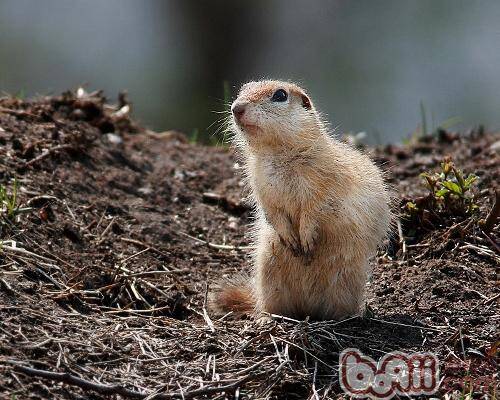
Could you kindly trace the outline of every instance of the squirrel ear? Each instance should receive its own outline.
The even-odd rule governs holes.
[[[309,99],[307,95],[303,94],[301,94],[302,104],[302,106],[308,110],[310,110],[312,108],[310,99]]]

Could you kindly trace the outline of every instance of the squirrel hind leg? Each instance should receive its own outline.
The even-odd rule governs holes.
[[[223,314],[232,312],[235,317],[241,317],[245,315],[249,315],[254,314],[256,303],[255,297],[250,283],[251,279],[242,276],[235,279],[227,280],[220,282],[216,288],[212,292],[209,297],[209,309],[216,314]]]

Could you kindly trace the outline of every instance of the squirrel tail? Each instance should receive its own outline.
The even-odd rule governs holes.
[[[217,314],[224,314],[232,312],[234,316],[239,317],[251,314],[255,311],[256,302],[250,279],[248,277],[241,276],[220,282],[209,298],[209,308]]]

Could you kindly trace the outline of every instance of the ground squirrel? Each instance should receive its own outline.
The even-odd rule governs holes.
[[[332,137],[305,91],[293,83],[266,80],[244,84],[231,108],[234,141],[242,156],[255,208],[254,253],[253,257],[254,269],[251,279],[238,279],[221,285],[212,297],[212,305],[217,311],[243,313],[264,312],[298,318],[337,319],[358,313],[362,308],[368,272],[368,262],[387,233],[391,222],[390,196],[379,168],[363,153]]]

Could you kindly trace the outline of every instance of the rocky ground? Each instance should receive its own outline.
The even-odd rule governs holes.
[[[355,347],[376,359],[390,351],[434,351],[441,363],[440,397],[464,398],[496,393],[498,382],[498,307],[499,227],[484,225],[493,204],[500,174],[500,135],[477,130],[461,135],[443,130],[403,146],[367,149],[384,169],[397,194],[394,208],[402,217],[391,239],[373,262],[374,273],[369,284],[366,315],[341,321],[314,322],[278,319],[261,326],[248,319],[217,318],[205,309],[207,293],[220,278],[249,270],[248,227],[251,222],[238,164],[231,149],[190,144],[179,132],[154,133],[141,128],[130,119],[127,99],[121,95],[116,106],[107,105],[101,93],[77,92],[25,101],[10,97],[0,98],[0,183],[6,190],[0,221],[0,397],[12,399],[31,398],[99,399],[104,398],[334,398],[343,396],[338,379],[338,357],[343,348]],[[467,208],[437,201],[423,184],[420,172],[438,172],[447,155],[463,172],[478,175],[463,201]]]

